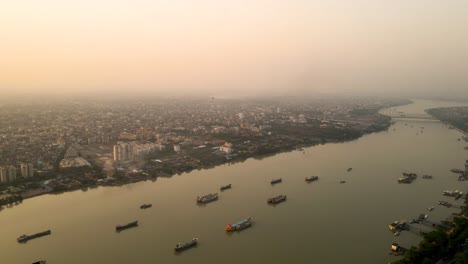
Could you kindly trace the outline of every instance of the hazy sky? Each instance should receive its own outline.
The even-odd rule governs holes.
[[[255,0],[49,0],[6,0],[0,2],[0,93],[131,92],[153,91],[161,93],[254,94],[272,93],[277,94],[307,92],[334,93],[368,92],[410,96],[417,94],[468,96],[468,0]]]

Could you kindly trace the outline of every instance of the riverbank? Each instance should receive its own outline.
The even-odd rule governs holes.
[[[464,204],[465,208],[458,214],[453,214],[450,220],[448,220],[443,223],[449,227],[440,227],[433,231],[424,235],[424,239],[419,243],[417,247],[413,246],[407,251],[402,259],[393,263],[396,264],[434,263],[444,263],[463,264],[468,263],[468,196],[466,196]]]
[[[59,172],[60,177],[47,176],[42,178],[40,182],[27,182],[35,179],[20,179],[9,192],[21,195],[26,199],[46,194],[56,194],[79,189],[83,190],[100,186],[121,186],[127,184],[149,180],[155,180],[161,177],[170,177],[197,170],[205,170],[214,168],[221,165],[243,162],[251,158],[261,159],[279,154],[296,150],[301,148],[330,143],[345,142],[355,140],[365,135],[386,130],[391,124],[391,118],[378,114],[379,108],[368,110],[355,113],[366,122],[372,122],[362,130],[339,127],[318,127],[298,123],[291,127],[285,126],[272,127],[273,136],[258,136],[246,140],[242,138],[230,138],[230,143],[234,144],[236,151],[228,156],[221,152],[214,155],[211,150],[213,146],[209,145],[204,149],[191,150],[186,148],[177,153],[168,150],[155,153],[155,157],[148,156],[144,168],[125,172],[119,171],[112,176],[106,175],[101,172],[102,168],[94,164],[91,168],[85,169],[81,168],[77,170],[69,169]],[[404,103],[390,105],[385,107],[396,107]]]

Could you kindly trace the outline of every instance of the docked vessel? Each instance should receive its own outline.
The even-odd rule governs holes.
[[[153,207],[152,206],[152,204],[144,204],[140,206],[141,209],[145,209]]]
[[[197,245],[198,244],[198,240],[197,238],[193,238],[190,242],[182,243],[177,243],[175,249],[175,251],[182,251]]]
[[[404,221],[395,221],[389,225],[389,229],[392,231],[397,232],[395,231],[407,230],[408,228],[408,226],[406,222]]]
[[[275,179],[271,180],[271,184],[275,184],[280,183],[282,182],[282,178],[277,178],[279,179]]]
[[[218,199],[218,193],[210,193],[212,194],[205,195],[200,197],[199,195],[197,198],[197,203],[208,203],[214,201]]]
[[[411,183],[417,178],[417,174],[415,173],[402,173],[403,175],[404,176],[398,179],[398,183],[403,183],[407,184]]]
[[[286,195],[281,195],[271,198],[270,197],[267,201],[267,203],[272,204],[276,204],[286,201]]]
[[[442,206],[451,207],[452,207],[452,204],[446,201],[437,201],[438,204]]]
[[[117,225],[116,227],[116,231],[120,231],[130,228],[138,226],[138,221],[134,221],[127,224],[123,225]]]
[[[231,184],[229,184],[227,185],[221,186],[220,189],[222,191],[226,190],[231,188]]]
[[[18,242],[23,243],[27,242],[29,240],[37,238],[44,236],[49,235],[51,234],[51,230],[47,230],[42,232],[41,232],[31,235],[25,235],[27,234],[22,235],[19,237],[17,239]]]
[[[318,180],[318,176],[309,176],[305,178],[305,181],[308,182],[312,182]]]
[[[463,170],[459,169],[451,169],[451,172],[456,173],[463,173]]]
[[[252,225],[252,217],[249,217],[249,218],[242,220],[237,223],[233,224],[228,224],[225,229],[227,232],[234,231],[239,231],[249,227]]]
[[[445,190],[444,192],[443,190],[443,195],[452,197],[456,197],[460,198],[463,194],[463,192],[456,190],[455,191]]]

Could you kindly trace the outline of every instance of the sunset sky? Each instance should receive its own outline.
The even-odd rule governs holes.
[[[468,96],[468,1],[464,0],[322,0],[250,0],[246,1],[210,0],[84,0],[12,0],[0,2],[0,92],[6,94],[37,93],[79,93],[102,92],[108,93],[141,92],[188,94],[196,93],[217,94],[247,94],[329,93],[333,94],[360,93],[415,95],[419,94]]]

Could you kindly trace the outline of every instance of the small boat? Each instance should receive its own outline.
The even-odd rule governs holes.
[[[423,175],[422,178],[425,179],[433,179],[433,176],[431,175]]]
[[[351,167],[346,170],[349,172],[353,169]]]
[[[305,178],[305,181],[308,182],[312,182],[318,180],[318,176],[309,176]]]
[[[46,264],[46,261],[45,260],[42,260],[34,262],[31,264]]]
[[[51,234],[51,230],[47,230],[42,232],[41,232],[31,235],[22,235],[19,237],[17,239],[18,242],[23,243],[27,242],[29,240],[37,238],[44,236],[49,235]]]
[[[214,201],[218,199],[218,193],[214,193],[206,195],[200,197],[199,195],[197,198],[197,203],[208,203]]]
[[[228,224],[225,229],[227,232],[234,231],[239,231],[249,227],[252,225],[252,217],[249,217],[249,218],[242,220],[237,223],[233,224]]]
[[[339,182],[341,183],[342,184],[346,183],[347,182],[343,180]]]
[[[231,188],[231,184],[229,184],[227,185],[221,186],[220,189],[222,191],[226,190]]]
[[[275,184],[280,183],[282,182],[282,178],[277,178],[279,179],[275,179],[271,180],[271,184]]]
[[[267,203],[272,204],[276,204],[286,201],[286,195],[281,195],[271,198],[270,197],[267,201]]]
[[[145,209],[153,207],[152,206],[152,204],[144,204],[140,206],[141,209]]]
[[[434,207],[432,206],[430,207],[428,207],[427,210],[429,211],[433,211],[434,209]]]
[[[395,237],[396,236],[399,236],[400,234],[401,233],[397,231],[393,233]]]
[[[459,169],[451,169],[450,171],[454,173],[463,173],[463,170]]]
[[[127,224],[123,225],[117,225],[116,227],[116,231],[120,231],[130,228],[138,226],[138,221],[134,221]]]
[[[175,251],[182,251],[197,245],[198,244],[198,240],[197,238],[193,238],[190,242],[182,243],[184,244],[178,243],[176,244]]]

